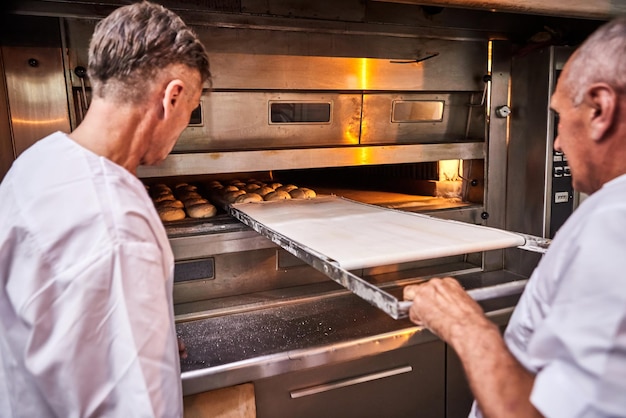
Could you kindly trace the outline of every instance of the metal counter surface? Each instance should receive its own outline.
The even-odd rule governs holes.
[[[176,327],[179,337],[186,343],[188,358],[180,360],[184,395],[188,395],[234,385],[284,373],[337,362],[348,361],[410,345],[436,340],[436,336],[424,329],[413,324],[407,319],[395,320],[380,310],[354,295],[344,292],[317,300],[178,323]],[[506,323],[519,294],[482,303],[484,310],[497,322]],[[469,275],[463,283],[466,288],[477,287],[520,278],[509,273],[502,271]]]

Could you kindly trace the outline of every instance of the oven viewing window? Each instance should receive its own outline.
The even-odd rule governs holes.
[[[322,123],[326,124],[331,122],[331,102],[297,102],[269,101],[270,124],[309,123]]]
[[[203,126],[202,109],[202,102],[200,102],[198,106],[192,111],[188,125],[189,126]]]
[[[442,122],[445,101],[406,101],[394,100],[392,107],[392,122]]]

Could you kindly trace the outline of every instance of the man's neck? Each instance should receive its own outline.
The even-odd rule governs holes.
[[[145,112],[130,106],[115,104],[99,100],[95,100],[91,103],[90,108],[81,124],[68,136],[82,146],[98,155],[102,156],[125,168],[131,173],[135,174],[142,157],[147,143],[146,139],[150,133],[146,130]],[[126,112],[119,107],[127,107]]]

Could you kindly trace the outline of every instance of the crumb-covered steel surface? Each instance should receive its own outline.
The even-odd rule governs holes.
[[[396,320],[355,295],[347,294],[343,296],[332,297],[301,303],[296,303],[264,309],[179,323],[176,326],[178,334],[187,347],[188,357],[180,361],[182,372],[204,368],[220,366],[230,363],[281,352],[331,345],[357,339],[389,333],[415,327],[408,319]],[[515,306],[520,293],[504,297],[480,302],[486,312]],[[493,279],[488,274],[486,279],[479,281],[474,273],[468,276],[469,285],[460,280],[466,288],[479,288],[486,284],[493,285]],[[389,291],[401,298],[401,287]],[[501,282],[513,281],[519,278],[512,276]]]
[[[180,361],[182,372],[203,368],[218,366],[251,358],[282,352],[332,344],[344,341],[388,332],[413,326],[408,320],[395,320],[357,297],[350,295],[343,297],[225,316],[181,323],[177,325],[178,334],[187,347],[188,357]]]
[[[183,393],[187,395],[234,385],[284,373],[337,362],[348,361],[408,346],[436,340],[434,335],[413,324],[407,319],[395,320],[382,311],[356,296],[347,292],[338,295],[274,306],[248,311],[181,322],[176,325],[178,334],[187,347],[187,357],[181,360]],[[505,271],[471,273],[457,277],[467,290],[518,280],[522,277]],[[480,302],[487,313],[495,322],[504,326],[520,295],[514,294],[508,296]],[[400,299],[403,287],[395,287],[388,291]]]

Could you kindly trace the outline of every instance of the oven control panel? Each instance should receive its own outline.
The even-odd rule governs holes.
[[[552,193],[551,206],[550,229],[550,238],[553,238],[556,232],[571,214],[574,208],[574,193],[572,185],[570,170],[566,155],[558,151],[553,151],[553,155],[552,164],[553,168],[552,173]]]

